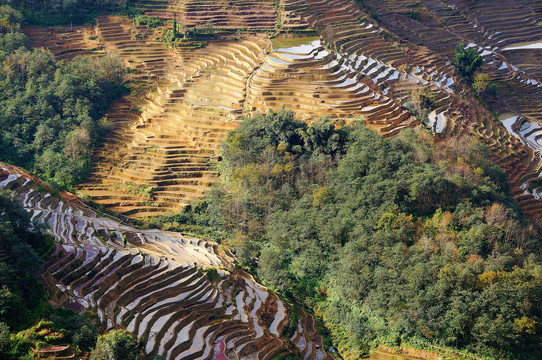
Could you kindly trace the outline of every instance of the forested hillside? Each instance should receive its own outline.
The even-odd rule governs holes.
[[[81,181],[88,169],[92,147],[99,143],[108,125],[99,121],[103,114],[124,89],[124,68],[117,58],[110,56],[91,58],[78,58],[69,62],[55,61],[51,53],[42,49],[28,49],[26,35],[19,31],[22,15],[8,6],[0,6],[0,16],[2,20],[0,39],[0,62],[4,63],[0,71],[0,150],[3,160],[19,165],[34,171],[45,179],[62,187],[69,186]]]
[[[130,0],[1,0],[0,4],[9,5],[22,12],[27,22],[40,25],[49,25],[76,24],[93,21],[98,12],[107,10],[114,11],[125,10]]]
[[[44,228],[30,221],[30,214],[21,206],[12,199],[13,193],[0,189],[0,342],[0,355],[3,359],[10,360],[30,358],[31,348],[43,343],[63,343],[70,342],[83,349],[87,350],[94,346],[96,339],[96,325],[84,316],[69,310],[54,310],[48,306],[43,285],[37,279],[35,275],[41,273],[44,260],[54,249],[53,239],[43,233]]]
[[[40,306],[41,301],[44,295],[42,287],[34,276],[36,272],[40,271],[43,260],[39,257],[46,254],[53,245],[51,239],[44,236],[42,232],[42,228],[32,229],[29,214],[11,199],[10,193],[0,189],[0,209],[2,213],[0,219],[0,277],[2,286],[0,299],[0,321],[6,325],[19,330],[31,325]]]
[[[466,349],[492,358],[526,356],[539,357],[540,334],[538,330],[542,307],[542,290],[540,256],[540,228],[522,217],[510,196],[508,183],[502,170],[490,160],[485,146],[468,137],[434,144],[429,133],[423,130],[403,131],[400,135],[386,141],[360,124],[336,127],[330,121],[320,120],[311,126],[296,120],[292,112],[281,111],[246,119],[229,135],[225,144],[221,183],[208,196],[205,205],[172,220],[195,226],[207,225],[228,233],[228,241],[243,264],[253,267],[266,283],[322,316],[343,356],[353,359],[367,353],[373,344],[397,346],[404,342],[421,346],[431,344]]]
[[[98,360],[173,359],[227,360],[358,359],[368,356],[373,360],[468,359],[533,360],[542,358],[542,2],[535,0],[197,0],[0,0],[0,358],[9,360],[53,356]]]

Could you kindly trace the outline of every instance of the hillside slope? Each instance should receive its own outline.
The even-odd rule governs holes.
[[[19,169],[3,164],[0,173],[0,187],[14,191],[22,205],[33,214],[32,219],[49,225],[51,234],[55,237],[56,249],[47,260],[44,272],[41,277],[55,306],[63,305],[78,311],[86,310],[97,313],[104,329],[125,328],[146,342],[146,353],[162,355],[168,359],[235,359],[239,358],[271,359],[280,354],[298,354],[303,357],[325,359],[328,355],[321,349],[322,339],[316,332],[313,318],[300,309],[293,310],[274,294],[259,284],[247,273],[238,270],[231,272],[233,257],[211,242],[183,236],[177,233],[149,230],[143,231],[124,224],[114,218],[102,216],[80,203],[77,198],[66,193],[63,198],[57,198],[49,193],[34,190],[43,185]],[[216,268],[215,276],[206,276],[201,268]],[[297,329],[293,335],[286,336],[289,328]],[[298,312],[294,321],[291,315],[292,310]]]
[[[361,119],[385,136],[397,134],[401,129],[420,124],[410,113],[414,94],[427,91],[431,100],[426,117],[420,118],[442,138],[472,134],[492,148],[496,159],[507,171],[519,204],[527,214],[538,217],[542,210],[536,188],[541,165],[537,140],[539,96],[537,48],[515,49],[519,31],[535,40],[538,28],[529,26],[540,16],[534,3],[527,2],[503,8],[502,13],[524,20],[522,24],[495,30],[491,26],[493,10],[481,3],[474,8],[466,2],[456,4],[440,2],[366,2],[382,15],[381,25],[371,19],[352,2],[344,0],[299,2],[283,0],[274,11],[281,15],[279,38],[269,42],[270,34],[253,24],[266,24],[267,12],[254,14],[254,22],[242,28],[248,33],[232,37],[227,32],[241,25],[225,21],[256,7],[270,8],[272,2],[250,3],[233,2],[229,8],[220,2],[162,1],[142,2],[140,9],[167,22],[174,16],[187,27],[213,24],[216,36],[200,49],[179,48],[170,51],[156,41],[152,31],[120,17],[99,17],[95,27],[74,28],[74,32],[52,28],[46,31],[54,40],[45,41],[36,28],[26,29],[34,44],[47,46],[60,58],[96,47],[119,55],[136,73],[132,81],[147,83],[149,91],[143,96],[130,97],[113,107],[107,117],[117,125],[101,149],[96,149],[92,174],[79,190],[110,210],[132,217],[146,217],[180,209],[203,195],[217,177],[212,165],[226,134],[245,115],[284,107],[296,111],[297,116],[310,123],[323,115],[354,121]],[[483,72],[501,83],[495,108],[507,121],[504,126],[479,102],[452,65],[454,46],[461,42],[475,47],[484,59]],[[319,34],[320,38],[297,38],[292,29],[312,29]]]

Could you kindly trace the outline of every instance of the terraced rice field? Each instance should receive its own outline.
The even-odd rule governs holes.
[[[23,30],[28,37],[30,46],[37,48],[45,48],[51,51],[57,60],[70,60],[77,56],[84,56],[99,55],[103,53],[103,49],[96,40],[95,28],[83,25],[81,26],[73,26],[67,27],[63,26],[53,27],[25,27]]]
[[[301,38],[294,41],[275,40],[273,51],[269,52],[263,65],[255,71],[250,80],[247,104],[253,112],[268,108],[277,110],[283,107],[293,110],[309,121],[325,115],[340,118],[353,118],[358,117],[370,119],[370,123],[383,134],[388,136],[405,127],[418,125],[417,121],[401,106],[383,93],[375,91],[375,85],[385,86],[386,81],[390,82],[402,76],[398,71],[388,68],[384,71],[377,71],[384,65],[369,58],[352,56],[347,59],[333,51],[325,50],[320,38]]]
[[[294,110],[299,118],[309,123],[323,116],[351,121],[362,121],[386,137],[421,124],[408,109],[412,94],[425,89],[431,95],[432,107],[424,124],[435,132],[435,139],[468,135],[487,144],[508,175],[515,198],[528,216],[542,217],[542,157],[542,18],[542,4],[533,0],[498,2],[487,0],[366,0],[366,4],[382,15],[379,24],[348,0],[229,0],[143,0],[136,5],[147,14],[169,21],[174,18],[186,27],[215,28],[215,34],[204,47],[167,49],[156,38],[156,33],[121,16],[99,16],[95,25],[24,29],[34,47],[47,47],[57,59],[116,53],[131,71],[130,81],[146,90],[141,94],[132,94],[116,102],[106,116],[114,129],[94,152],[92,173],[77,190],[122,217],[148,217],[179,210],[200,199],[217,179],[216,166],[225,137],[244,116],[284,108]],[[43,279],[55,304],[97,312],[104,329],[123,327],[146,341],[146,352],[172,359],[271,359],[280,354],[293,354],[304,359],[328,359],[312,317],[298,309],[297,324],[290,324],[292,309],[244,272],[230,270],[233,256],[213,243],[169,232],[137,229],[116,218],[97,213],[67,193],[61,199],[37,190],[35,180],[19,169],[3,165],[0,171],[0,187],[13,190],[35,220],[47,224],[56,241],[56,249],[47,262]],[[498,120],[480,103],[452,65],[455,46],[461,42],[477,50],[484,60],[482,71],[499,84]],[[200,268],[216,267],[219,277],[211,281]],[[285,334],[293,325],[294,333]]]
[[[192,0],[176,0],[172,1],[156,0],[146,0],[137,2],[136,6],[150,16],[156,16],[165,19],[171,19],[175,16],[183,24],[188,27],[197,26],[209,26],[222,29],[235,30],[239,29],[255,31],[270,31],[275,29],[276,23],[276,11],[273,0],[238,0],[220,1]]]
[[[86,310],[96,312],[104,329],[123,327],[145,341],[147,353],[161,355],[168,359],[237,359],[242,358],[271,359],[280,354],[292,354],[308,359],[331,359],[322,348],[322,340],[315,329],[314,319],[301,310],[292,310],[274,294],[259,284],[248,274],[238,270],[231,271],[232,255],[220,249],[216,243],[183,236],[177,233],[149,230],[142,231],[127,225],[114,218],[100,215],[82,204],[75,196],[65,193],[63,198],[57,198],[48,193],[35,190],[41,184],[18,168],[0,164],[0,188],[12,190],[21,203],[32,215],[32,220],[47,224],[55,239],[56,249],[47,260],[42,278],[54,305],[64,305],[78,311]],[[291,311],[298,311],[297,330],[291,338],[286,336]],[[200,269],[211,267],[216,268],[218,274],[212,281]],[[125,236],[127,241],[126,247],[122,242]]]
[[[489,0],[475,2],[463,0],[367,1],[368,5],[381,14],[381,23],[376,22],[350,0],[281,0],[189,1],[144,0],[137,5],[146,15],[161,17],[170,28],[173,17],[186,27],[214,28],[216,35],[201,49],[179,48],[174,50],[163,47],[156,39],[153,31],[133,24],[125,17],[99,16],[95,26],[79,27],[70,32],[66,28],[26,29],[34,44],[49,47],[58,58],[68,58],[75,54],[117,53],[135,73],[132,80],[146,84],[147,91],[142,95],[128,97],[114,105],[107,116],[115,125],[114,131],[95,152],[92,173],[79,191],[110,210],[129,217],[147,217],[175,211],[201,198],[217,177],[214,165],[220,154],[220,146],[229,130],[234,129],[243,116],[284,107],[295,111],[299,118],[311,122],[322,116],[351,121],[364,121],[384,136],[393,136],[403,129],[421,124],[406,108],[414,91],[429,90],[433,106],[424,122],[440,138],[470,135],[491,147],[499,164],[507,171],[516,198],[528,214],[537,217],[542,214],[536,183],[542,167],[539,149],[504,126],[479,101],[471,101],[475,96],[452,66],[455,46],[461,42],[475,49],[484,59],[483,71],[502,84],[497,94],[504,101],[495,109],[500,113],[513,113],[530,123],[542,124],[542,87],[540,75],[541,8],[534,0],[514,1],[496,4]],[[244,31],[231,37],[234,29]],[[306,38],[307,30],[317,35]]]
[[[453,59],[455,46],[459,43],[463,43],[468,47],[474,48],[484,61],[482,71],[490,76],[493,81],[499,82],[498,94],[503,104],[497,104],[496,111],[502,114],[511,112],[518,116],[520,122],[536,124],[542,123],[542,64],[541,60],[542,27],[540,5],[537,1],[524,1],[516,0],[501,2],[487,0],[477,1],[455,0],[385,1],[370,0],[365,3],[381,14],[382,26],[400,38],[425,47],[449,60]],[[541,212],[538,191],[533,182],[538,179],[541,168],[539,148],[532,142],[513,139],[516,135],[509,126],[502,128],[499,123],[491,119],[483,119],[483,126],[474,131],[495,150],[496,156],[507,170],[519,204],[529,214],[539,218]],[[513,152],[518,161],[510,161],[508,150]]]
[[[136,217],[152,216],[169,211],[176,211],[200,198],[216,179],[212,161],[220,154],[220,147],[228,131],[236,127],[239,120],[247,114],[285,107],[294,109],[301,118],[311,121],[328,114],[334,117],[363,118],[384,135],[393,135],[402,128],[418,125],[417,121],[398,103],[383,93],[377,86],[400,75],[390,69],[380,78],[376,70],[385,66],[369,59],[341,60],[341,55],[324,50],[318,38],[311,40],[316,46],[304,56],[295,56],[296,46],[275,49],[267,34],[247,35],[236,41],[211,41],[204,49],[169,51],[145,36],[135,37],[131,35],[136,28],[125,19],[117,17],[99,17],[95,31],[105,51],[115,52],[126,61],[127,66],[134,68],[154,85],[146,95],[130,104],[124,101],[113,107],[107,117],[118,124],[110,137],[94,155],[94,168],[87,182],[80,186],[80,192],[119,214]],[[369,73],[366,78],[355,71]],[[301,44],[306,40],[298,39]]]
[[[133,53],[148,52],[150,59],[147,63],[140,65],[156,78],[156,88],[140,101],[139,107],[141,114],[137,115],[128,106],[115,106],[107,117],[115,119],[131,119],[126,125],[117,127],[110,139],[95,155],[96,164],[89,181],[81,186],[82,193],[92,196],[94,200],[121,214],[139,216],[153,215],[169,210],[178,210],[191,201],[200,198],[205,190],[216,180],[216,174],[211,165],[211,158],[216,155],[227,131],[235,127],[236,121],[242,114],[242,105],[245,95],[245,84],[251,72],[260,62],[263,49],[267,44],[264,38],[258,36],[242,41],[211,44],[205,49],[181,56],[171,53],[160,45],[150,46],[141,41],[130,40],[119,54],[123,58],[142,59]],[[123,39],[123,27],[107,18],[100,18],[100,25],[107,24],[107,33],[111,37],[102,37],[106,48],[118,46],[119,39]],[[169,68],[162,66],[167,61]],[[183,65],[171,66],[177,62]]]

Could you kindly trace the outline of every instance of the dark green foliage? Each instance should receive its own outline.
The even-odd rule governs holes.
[[[11,346],[9,327],[4,323],[0,321],[0,355],[3,359],[7,359]]]
[[[135,18],[136,23],[139,25],[143,25],[147,27],[148,28],[155,28],[162,25],[162,23],[161,19],[155,17],[151,17],[143,15],[137,15]]]
[[[207,201],[202,201],[194,207],[189,205],[184,207],[181,212],[170,215],[157,216],[151,219],[145,224],[150,227],[163,229],[169,231],[175,231],[187,234],[197,234],[199,237],[204,236],[214,239],[216,241],[221,241],[227,238],[228,234],[220,228],[212,225],[216,223],[215,219],[210,218],[208,213],[210,210]],[[217,192],[215,190],[211,189],[207,196],[213,198]]]
[[[283,111],[244,120],[237,129],[229,134],[224,149],[223,182],[207,199],[198,216],[207,215],[208,225],[229,233],[229,242],[242,263],[257,267],[258,274],[267,284],[296,300],[320,311],[342,355],[348,358],[357,358],[376,342],[394,346],[408,340],[457,347],[498,357],[535,350],[541,339],[538,325],[542,315],[542,269],[538,253],[540,238],[537,227],[522,218],[511,200],[506,174],[491,161],[487,148],[468,139],[433,144],[433,137],[421,130],[405,130],[397,137],[387,140],[359,125],[337,129],[329,121],[321,120],[310,127],[296,120],[291,112]]]
[[[73,344],[83,351],[90,351],[96,344],[98,331],[96,323],[84,314],[80,314],[70,309],[64,308],[48,308],[43,317],[54,324],[54,328],[65,335],[64,342]]]
[[[23,20],[23,17],[21,13],[7,5],[0,5],[0,30],[3,35],[8,33],[15,32],[20,29],[20,24]]]
[[[406,16],[418,21],[419,21],[421,16],[421,12],[419,11],[410,11],[405,14]]]
[[[45,305],[44,317],[52,320],[40,320],[33,326],[15,333],[10,333],[8,326],[0,322],[0,359],[5,360],[35,359],[31,349],[45,346],[70,344],[76,352],[88,352],[91,348],[95,346],[97,334],[96,321],[92,321],[83,314],[78,314],[72,310],[60,308],[54,310],[48,305]]]
[[[42,262],[41,257],[49,252],[55,247],[51,238],[42,234],[42,228],[36,224],[30,223],[30,214],[12,198],[13,194],[0,188],[0,253],[2,260],[0,264],[0,358],[8,360],[15,359],[27,358],[31,347],[35,347],[37,343],[48,344],[63,344],[70,343],[80,349],[86,351],[90,350],[96,343],[97,329],[95,323],[85,316],[68,309],[53,309],[44,304],[46,300],[43,285],[37,280],[37,276],[41,271]],[[34,326],[38,319],[45,319]],[[10,334],[10,328],[14,333]],[[45,311],[41,312],[44,307]]]
[[[497,92],[497,84],[493,83],[490,83],[487,90],[488,93],[494,96],[496,96]]]
[[[211,283],[216,284],[220,282],[221,276],[220,276],[215,268],[208,268],[210,269],[203,270],[203,271]]]
[[[98,12],[109,11],[126,11],[129,7],[130,0],[0,0],[0,4],[4,4],[9,5],[22,12],[27,22],[32,24],[41,25],[63,25],[72,23],[77,24],[91,22]]]
[[[362,0],[354,0],[354,4],[360,9],[367,12],[377,23],[381,23],[382,21],[382,17],[380,13],[376,11],[373,7],[370,6]]]
[[[99,337],[95,349],[91,352],[90,357],[91,360],[134,360],[144,358],[143,345],[131,334],[124,330],[112,330],[107,333]]]
[[[465,48],[463,44],[458,44],[455,50],[456,63],[456,67],[460,74],[464,76],[467,80],[471,81],[475,72],[482,64],[482,57],[476,53],[475,47]]]
[[[0,264],[0,321],[17,330],[29,325],[35,320],[36,314],[44,296],[43,288],[38,282],[35,276],[40,269],[42,262],[39,255],[47,251],[51,245],[47,239],[40,233],[40,229],[30,223],[30,214],[19,205],[11,199],[12,194],[0,189],[0,250],[6,257]]]
[[[119,60],[113,57],[91,58],[77,58],[69,62],[55,62],[51,54],[43,50],[26,50],[25,45],[26,39],[24,34],[15,31],[0,35],[0,61],[4,64],[0,71],[0,148],[1,160],[13,163],[35,171],[49,181],[62,187],[69,186],[81,180],[88,169],[91,149],[98,141],[107,128],[98,121],[114,99],[118,97],[123,88],[124,70]]]

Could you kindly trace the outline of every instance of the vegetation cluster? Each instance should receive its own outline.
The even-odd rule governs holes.
[[[425,130],[405,130],[392,139],[383,139],[360,123],[348,125],[321,119],[310,126],[296,119],[293,113],[285,110],[244,119],[237,129],[228,134],[219,168],[223,181],[212,190],[203,203],[168,218],[155,219],[154,225],[171,229],[192,230],[218,238],[234,249],[241,265],[251,267],[266,284],[291,299],[310,308],[323,319],[333,341],[346,359],[357,359],[377,343],[394,347],[402,344],[435,345],[458,348],[494,358],[539,358],[542,329],[542,271],[539,226],[523,218],[513,201],[505,174],[490,158],[488,148],[467,137],[437,143]],[[128,0],[30,0],[20,1],[0,0],[0,149],[1,159],[27,168],[56,185],[66,187],[81,181],[88,169],[91,151],[108,126],[99,119],[124,89],[124,69],[116,57],[77,58],[69,62],[56,62],[48,51],[28,48],[26,36],[19,30],[24,18],[37,25],[87,21],[99,10],[128,8]],[[99,336],[95,318],[47,306],[44,288],[36,279],[44,258],[52,249],[52,241],[6,191],[0,191],[0,356],[7,359],[29,358],[30,347],[69,343],[88,353],[91,359],[144,359],[142,344],[124,330],[115,331]],[[482,61],[473,48],[456,48],[456,67],[478,93],[488,89],[489,76],[476,73]],[[180,31],[175,20],[173,30],[164,32],[163,42],[171,47],[187,37],[212,36],[212,27]],[[433,104],[428,92],[415,93],[409,106],[419,118],[426,118]],[[140,15],[135,18],[136,23],[153,29],[164,24],[158,19]],[[151,198],[154,188],[132,188],[130,192]],[[411,18],[420,16],[413,10]]]
[[[42,259],[53,247],[52,240],[43,236],[41,232],[41,228],[31,225],[30,216],[22,207],[16,205],[7,191],[1,190],[0,195],[0,321],[13,329],[21,329],[31,324],[44,296],[43,289],[34,275],[39,272],[43,263]]]
[[[54,249],[54,243],[51,237],[44,235],[43,228],[36,223],[31,222],[30,214],[12,198],[12,194],[4,190],[0,190],[0,326],[0,358],[8,360],[32,358],[32,350],[46,345],[71,343],[78,349],[86,351],[95,345],[97,328],[94,321],[69,309],[53,309],[48,305],[44,287],[37,279],[37,274],[41,273],[44,258]]]
[[[475,47],[466,47],[461,43],[456,46],[455,53],[455,66],[458,72],[464,77],[467,82],[478,95],[484,92],[494,96],[497,92],[497,87],[496,83],[491,83],[489,75],[481,72],[479,70],[483,63],[482,55],[477,54]]]
[[[55,185],[66,187],[81,181],[88,169],[91,151],[107,128],[107,124],[100,121],[104,113],[125,88],[124,79],[124,67],[118,58],[112,56],[76,58],[69,62],[55,61],[51,53],[42,49],[28,49],[26,36],[18,30],[23,17],[19,12],[8,6],[0,6],[0,16],[2,27],[0,34],[0,62],[4,65],[0,69],[0,151],[3,160],[26,168],[33,171]]]
[[[492,357],[514,357],[536,351],[541,338],[542,293],[539,228],[521,217],[511,198],[505,173],[491,161],[486,147],[468,138],[434,144],[433,136],[423,130],[406,130],[392,139],[384,139],[362,125],[336,126],[331,121],[319,120],[311,126],[296,120],[292,112],[281,111],[246,119],[228,135],[221,165],[222,183],[209,194],[205,203],[176,217],[177,222],[216,229],[235,250],[241,263],[254,268],[266,284],[314,310],[324,321],[343,356],[354,360],[378,343],[393,346],[408,343],[420,346],[431,344],[464,349]]]
[[[71,345],[75,353],[94,360],[143,360],[148,359],[143,350],[143,343],[124,330],[114,330],[98,336],[100,330],[97,316],[86,313],[80,314],[68,308],[53,308],[48,302],[44,287],[37,277],[43,270],[43,261],[54,249],[54,240],[49,236],[44,234],[44,228],[31,221],[31,215],[13,198],[13,194],[6,190],[0,189],[0,358],[6,360],[32,359],[36,357],[35,352],[42,348],[58,345]]]
[[[8,5],[13,7],[24,15],[26,22],[37,25],[59,25],[89,23],[93,21],[98,12],[109,11],[133,11],[130,5],[131,0],[0,0],[0,5]]]

